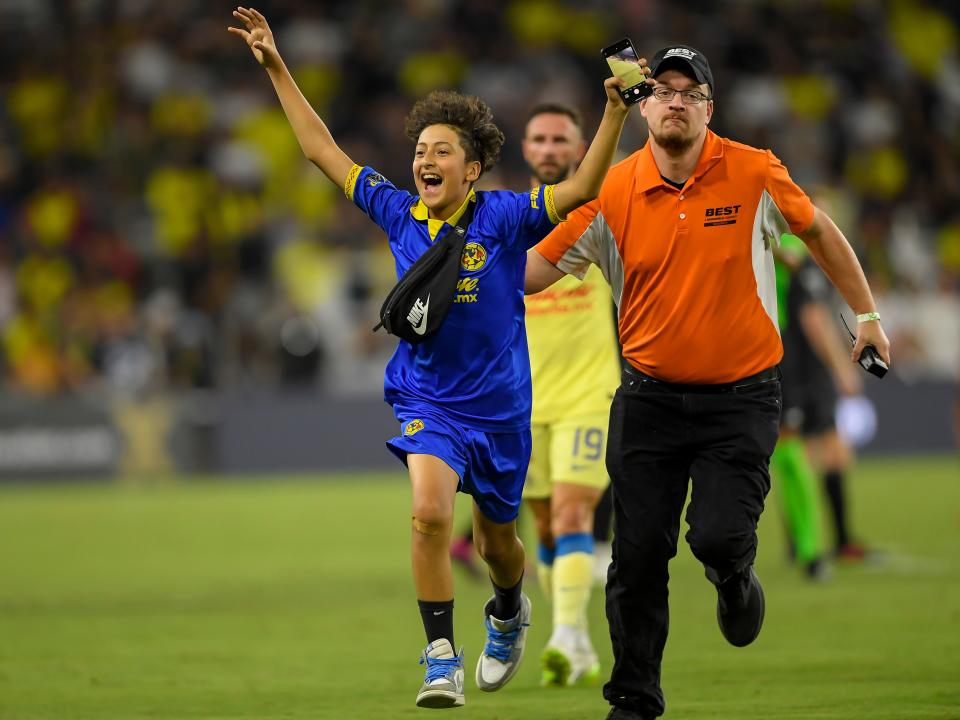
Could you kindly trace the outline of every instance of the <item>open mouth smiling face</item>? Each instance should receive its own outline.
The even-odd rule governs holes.
[[[442,176],[438,173],[434,171],[425,171],[420,174],[420,182],[422,186],[421,196],[430,197],[439,195],[442,190],[443,180]]]
[[[469,185],[479,177],[479,163],[468,161],[456,131],[449,125],[437,124],[426,127],[421,133],[417,141],[413,163],[413,173],[418,192],[425,205],[443,217],[456,210],[469,190]]]

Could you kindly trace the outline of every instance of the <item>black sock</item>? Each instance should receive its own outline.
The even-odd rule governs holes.
[[[456,654],[453,631],[453,613],[454,601],[425,601],[417,599],[428,643],[431,643],[441,638],[449,640]]]
[[[825,473],[824,478],[824,487],[829,500],[830,507],[833,518],[836,542],[838,548],[845,546],[849,543],[849,536],[847,524],[846,506],[843,477],[842,473],[838,470],[832,470]]]
[[[493,608],[489,613],[499,620],[509,620],[517,616],[520,610],[522,581],[522,574],[520,579],[512,588],[501,588],[491,579],[495,597],[494,598]]]
[[[595,542],[610,542],[611,536],[611,529],[613,509],[612,504],[612,485],[608,485],[596,507],[594,513],[593,535]]]

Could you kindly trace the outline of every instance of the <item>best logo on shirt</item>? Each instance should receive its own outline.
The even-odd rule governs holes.
[[[708,227],[733,224],[737,222],[741,205],[737,205],[709,208],[705,209],[705,216],[704,227]]]

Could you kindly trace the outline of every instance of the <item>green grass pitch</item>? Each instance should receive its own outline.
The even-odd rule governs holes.
[[[416,662],[424,642],[409,572],[409,490],[403,474],[278,478],[263,482],[215,480],[148,484],[0,488],[0,719],[331,718],[351,720],[433,717],[437,712],[413,707],[423,672]],[[727,646],[715,625],[715,594],[684,544],[671,567],[671,628],[663,670],[668,719],[960,719],[960,471],[955,457],[862,462],[851,479],[853,514],[860,533],[889,551],[885,565],[838,568],[828,584],[810,584],[786,563],[776,502],[772,497],[762,523],[758,569],[767,594],[767,620],[759,640],[745,650]],[[457,642],[467,648],[467,705],[447,713],[463,720],[603,719],[607,709],[598,688],[539,689],[538,654],[549,633],[549,608],[534,586],[530,652],[518,676],[499,694],[479,693],[471,676],[482,641],[481,608],[489,588],[457,574]],[[600,591],[591,602],[592,633],[607,669],[611,665]],[[465,518],[468,498],[460,496],[458,514]]]

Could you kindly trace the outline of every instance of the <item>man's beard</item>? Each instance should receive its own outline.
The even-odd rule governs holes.
[[[659,133],[651,129],[655,142],[662,148],[671,154],[681,154],[692,146],[697,137],[684,135],[680,133]]]
[[[555,184],[564,180],[570,175],[571,165],[557,165],[556,169],[544,170],[539,170],[536,168],[532,168],[535,176],[540,184],[544,185],[551,184]]]

